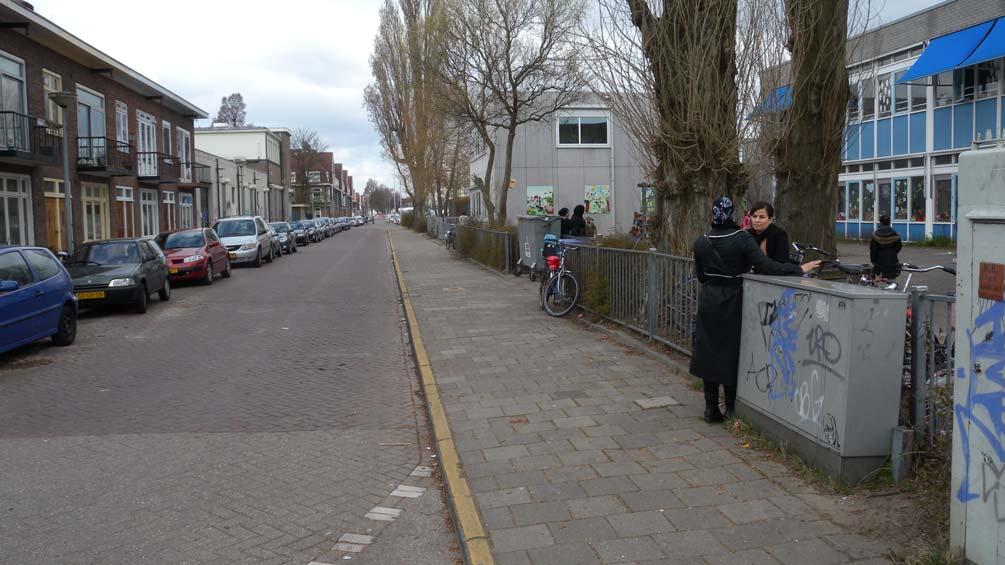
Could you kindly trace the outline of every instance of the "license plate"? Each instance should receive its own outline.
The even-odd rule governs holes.
[[[179,269],[177,268],[170,268],[169,270],[169,274],[177,274],[179,271]]]
[[[76,295],[78,299],[101,299],[105,298],[105,291],[97,291],[95,292],[77,292]]]
[[[232,252],[230,253],[229,254],[229,258],[232,259],[236,259],[237,257],[237,253]]]

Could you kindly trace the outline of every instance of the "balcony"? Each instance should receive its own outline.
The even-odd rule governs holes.
[[[137,152],[136,156],[138,179],[142,181],[165,183],[177,183],[181,178],[181,165],[180,160],[176,157],[168,154],[156,152]]]
[[[45,120],[14,112],[2,111],[0,115],[0,162],[22,165],[58,165],[62,162],[60,150],[62,139],[59,133],[62,128],[48,128]]]
[[[210,187],[212,183],[211,167],[207,165],[193,162],[191,163],[182,163],[182,175],[185,176],[185,170],[191,171],[190,172],[188,177],[191,184]]]
[[[102,137],[77,137],[78,148],[77,167],[78,172],[92,175],[109,177],[116,176],[134,176],[136,168],[133,159],[133,149],[129,144]]]

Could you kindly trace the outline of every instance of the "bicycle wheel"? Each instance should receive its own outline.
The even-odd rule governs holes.
[[[559,317],[563,316],[573,309],[579,297],[579,289],[578,282],[574,276],[570,273],[566,272],[558,276],[552,277],[548,284],[543,291],[542,301],[545,310],[550,316]]]

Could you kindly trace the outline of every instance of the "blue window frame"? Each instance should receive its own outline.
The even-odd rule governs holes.
[[[973,140],[973,103],[967,103],[965,104],[959,104],[953,107],[953,127],[954,135],[953,137],[954,147],[958,148],[970,146]]]
[[[873,121],[862,123],[860,130],[860,157],[863,159],[869,159],[875,157],[875,149],[874,136],[875,126]]]
[[[910,115],[910,153],[923,153],[926,149],[926,114],[923,112],[918,112]]]
[[[997,98],[977,101],[975,105],[975,137],[984,140],[997,138]]]
[[[887,157],[891,155],[891,119],[884,119],[877,122],[876,157]]]
[[[937,108],[934,112],[934,150],[938,151],[952,148],[952,107]]]
[[[895,156],[909,153],[909,143],[908,116],[904,115],[893,117],[893,129],[892,152]]]

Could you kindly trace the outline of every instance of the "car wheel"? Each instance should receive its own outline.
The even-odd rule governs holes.
[[[206,271],[206,276],[203,282],[207,285],[212,285],[214,281],[214,276],[213,265],[211,261],[207,262]]]
[[[148,306],[148,300],[149,298],[147,289],[145,283],[141,283],[140,287],[138,289],[139,294],[136,299],[135,310],[138,313],[142,314],[147,312]]]
[[[274,254],[271,245],[268,254],[265,258],[265,262],[268,263],[272,263],[274,259]]]
[[[232,267],[230,262],[227,258],[225,269],[221,274],[222,278],[230,278],[232,273]]]
[[[77,311],[72,305],[67,304],[63,306],[57,327],[56,333],[51,336],[54,344],[58,346],[69,346],[74,342],[76,333]]]
[[[262,266],[262,255],[260,247],[257,251],[255,260],[252,265],[256,268],[258,268]]]
[[[170,280],[166,279],[162,288],[158,291],[158,295],[161,301],[166,301],[170,300],[171,289],[170,286]]]

